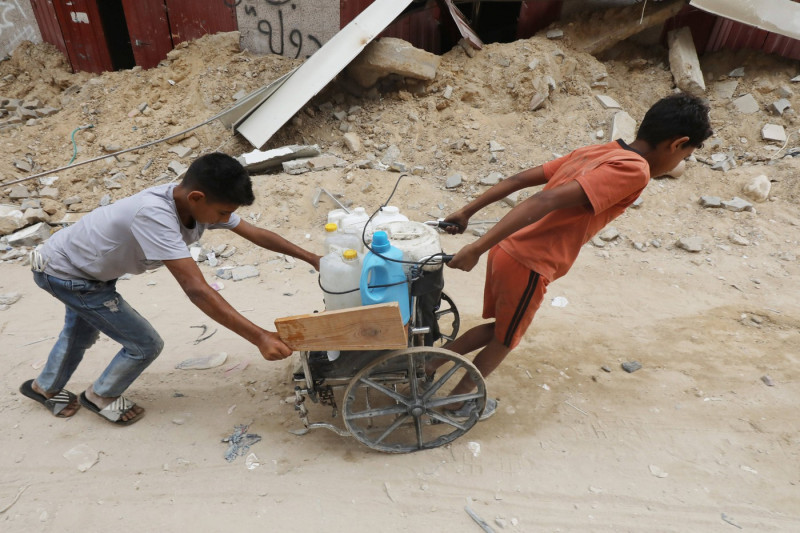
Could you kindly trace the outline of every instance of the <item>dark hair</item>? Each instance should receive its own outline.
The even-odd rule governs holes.
[[[204,193],[210,202],[221,202],[249,206],[255,201],[250,178],[243,166],[234,158],[224,153],[216,152],[201,156],[190,165],[182,181],[182,186],[194,190],[198,190]]]
[[[705,140],[713,134],[710,124],[709,115],[709,107],[705,100],[685,93],[677,93],[661,99],[652,106],[646,113],[638,129],[637,138],[645,141],[654,148],[661,142],[666,140],[685,136],[689,137],[689,144],[699,148]]]

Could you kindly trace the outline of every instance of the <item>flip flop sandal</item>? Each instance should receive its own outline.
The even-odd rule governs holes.
[[[123,416],[136,406],[134,402],[121,395],[115,400],[105,407],[101,409],[87,398],[84,391],[80,395],[80,403],[86,408],[112,423],[123,426],[130,425],[140,420],[144,416],[144,412],[129,420],[123,420]]]
[[[55,416],[61,418],[68,418],[74,415],[77,411],[78,405],[74,403],[77,398],[75,394],[63,389],[54,396],[49,398],[39,393],[32,388],[33,378],[23,383],[20,387],[20,392],[25,396],[34,400],[43,405]],[[71,415],[62,415],[61,412],[71,404],[75,405],[76,409]]]

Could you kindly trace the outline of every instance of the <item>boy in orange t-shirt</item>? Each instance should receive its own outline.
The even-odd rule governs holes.
[[[488,376],[518,344],[542,301],[548,284],[567,273],[584,244],[635,201],[648,183],[650,176],[659,176],[674,168],[712,135],[708,116],[709,108],[701,99],[685,94],[675,94],[660,100],[648,110],[638,130],[636,140],[629,145],[621,140],[580,148],[564,156],[537,167],[525,170],[494,186],[472,202],[447,217],[444,221],[457,224],[447,229],[451,233],[463,233],[471,216],[484,207],[520,189],[545,184],[543,189],[515,207],[481,238],[463,247],[447,265],[468,272],[476,265],[481,255],[488,251],[483,317],[496,319],[471,329],[453,341],[447,348],[462,355],[481,349],[473,361],[484,377]],[[479,407],[476,400],[469,400],[453,412],[458,416],[467,416],[471,410]],[[464,378],[450,394],[466,394],[475,387],[472,381]],[[488,418],[496,410],[496,400],[489,398],[486,402],[480,419]]]

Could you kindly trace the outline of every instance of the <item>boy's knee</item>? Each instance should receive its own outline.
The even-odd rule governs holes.
[[[135,355],[142,359],[151,361],[157,358],[163,350],[164,346],[164,341],[157,332],[153,331],[148,335],[142,337],[136,345],[137,351],[134,355]]]

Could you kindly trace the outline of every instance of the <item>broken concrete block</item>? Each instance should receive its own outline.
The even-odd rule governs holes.
[[[168,149],[168,152],[174,153],[180,158],[184,158],[192,152],[192,148],[186,146],[180,145],[175,145]]]
[[[743,186],[742,190],[744,195],[757,202],[763,202],[768,199],[771,187],[771,183],[769,179],[766,175],[758,175],[748,180]]]
[[[343,135],[343,140],[346,147],[353,153],[357,153],[361,152],[362,148],[362,144],[360,138],[357,134],[352,132],[348,132]]]
[[[0,235],[8,235],[18,230],[24,226],[23,215],[22,211],[12,206],[0,206]]]
[[[636,137],[636,122],[626,111],[619,111],[614,116],[612,121],[611,138],[612,140],[621,139],[627,143],[632,143]]]
[[[283,162],[295,159],[315,157],[321,154],[320,146],[316,145],[290,145],[266,151],[256,150],[240,155],[236,158],[244,167],[250,173],[259,172],[269,169],[280,167]]]
[[[338,166],[342,166],[343,161],[337,157],[332,155],[320,155],[307,160],[308,167],[312,170],[317,171],[335,167]]]
[[[729,72],[728,76],[731,77],[740,77],[738,78],[744,77],[745,73],[744,67],[739,67]]]
[[[664,177],[677,178],[681,177],[685,172],[686,162],[685,160],[681,160],[676,167],[667,172],[663,175]]]
[[[519,202],[519,191],[515,191],[502,199],[503,202],[511,207],[515,207]]]
[[[697,253],[702,251],[703,247],[702,239],[698,237],[685,237],[679,239],[676,243],[677,247],[692,253]]]
[[[687,25],[679,29],[670,31],[668,35],[670,68],[677,87],[690,94],[697,96],[702,96],[706,89],[691,31]]]
[[[58,188],[52,187],[44,187],[39,192],[39,197],[43,198],[47,198],[56,199],[60,193]]]
[[[750,93],[749,93],[736,99],[732,102],[734,106],[740,113],[747,114],[751,114],[755,113],[759,111],[759,105],[755,99]]]
[[[30,193],[26,187],[20,184],[19,184],[12,187],[9,195],[9,199],[14,200],[25,199],[29,197]]]
[[[403,40],[391,37],[383,37],[367,45],[363,51],[347,68],[347,73],[360,85],[365,88],[372,87],[381,78],[390,74],[395,74],[416,79],[427,80],[433,80],[442,57],[418,48]]]
[[[621,109],[621,105],[617,101],[610,97],[606,95],[601,94],[597,94],[596,97],[598,101],[602,104],[605,109]]]
[[[171,161],[168,165],[168,170],[172,171],[175,175],[179,177],[183,175],[189,167],[177,161]]]
[[[711,208],[718,208],[722,207],[722,202],[720,197],[704,195],[700,197],[699,203],[702,207]]]
[[[24,224],[27,226],[40,222],[49,222],[49,216],[41,209],[34,208],[30,208],[25,211],[23,215]]]
[[[455,173],[446,179],[445,187],[448,189],[452,189],[458,187],[462,184],[463,180],[461,174]]]
[[[778,115],[782,115],[785,110],[791,108],[791,104],[789,100],[785,98],[781,98],[771,104],[770,108],[772,112]]]
[[[723,201],[722,204],[725,209],[735,212],[748,211],[753,211],[753,205],[745,200],[735,196],[732,200],[728,201]]]
[[[737,80],[729,80],[715,83],[713,88],[715,94],[718,99],[724,100],[728,100],[732,98],[739,83]]]
[[[547,99],[547,96],[537,92],[537,93],[533,95],[529,104],[529,108],[531,111],[535,111],[541,108],[544,104]]]
[[[787,141],[787,136],[784,127],[780,125],[772,124],[765,124],[762,129],[762,139],[769,141],[774,141],[778,142],[783,143]]]
[[[12,234],[7,237],[7,241],[8,245],[13,247],[26,246],[32,247],[42,243],[48,239],[52,232],[51,226],[44,222],[27,227]]]
[[[258,270],[255,266],[251,265],[246,265],[244,266],[236,267],[231,270],[232,279],[235,281],[239,281],[250,278],[254,277],[258,277],[260,274]]]
[[[551,29],[553,30],[548,30],[546,33],[546,38],[552,40],[559,39],[563,38],[564,33],[563,30],[559,29]]]
[[[311,169],[309,165],[309,159],[297,159],[283,162],[282,165],[283,171],[287,173],[287,174],[296,175],[304,173],[310,171]]]
[[[479,182],[482,185],[492,186],[495,185],[504,179],[504,174],[497,172],[492,172],[487,176],[481,179]]]

